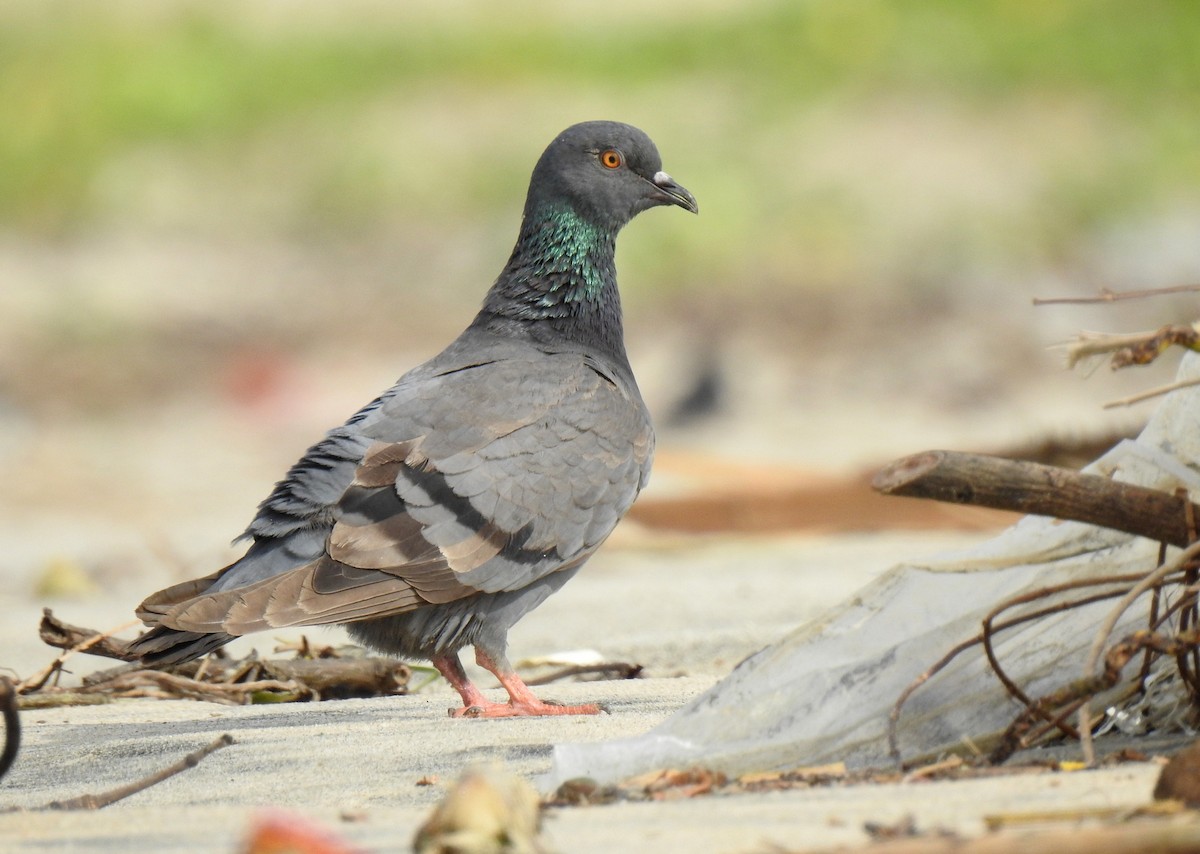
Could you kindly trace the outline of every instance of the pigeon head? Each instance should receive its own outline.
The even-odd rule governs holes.
[[[545,150],[533,171],[521,226],[513,252],[489,293],[473,325],[503,334],[531,337],[549,346],[566,339],[608,356],[611,363],[626,365],[615,263],[615,240],[620,229],[641,211],[661,205],[674,205],[695,213],[698,209],[694,196],[662,170],[660,154],[648,136],[637,128],[617,122],[597,121],[574,125],[561,133]]]
[[[661,205],[676,205],[694,213],[698,212],[697,200],[664,171],[656,146],[644,132],[630,125],[609,121],[593,121],[573,125],[558,135],[541,156],[533,172],[526,209],[527,217],[546,207],[568,208],[582,220],[606,231],[615,232],[640,212]]]

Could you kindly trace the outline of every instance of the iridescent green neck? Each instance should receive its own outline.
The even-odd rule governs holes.
[[[614,257],[616,232],[591,223],[569,207],[545,204],[528,210],[512,255],[493,288],[493,295],[499,297],[525,318],[558,317],[576,313],[590,305],[617,298]]]
[[[523,222],[521,233],[506,271],[529,279],[529,283],[540,291],[539,304],[546,307],[590,301],[600,299],[606,287],[615,283],[614,258],[615,235],[584,219],[568,207],[546,206],[530,211]]]
[[[617,229],[595,224],[566,205],[547,203],[528,205],[513,253],[486,298],[475,325],[544,342],[570,340],[611,356],[616,362],[625,363],[620,302],[617,290],[614,255]]]

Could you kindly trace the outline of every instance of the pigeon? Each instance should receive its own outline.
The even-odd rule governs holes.
[[[250,543],[243,557],[211,575],[154,592],[136,610],[149,629],[130,645],[145,663],[166,665],[192,660],[250,632],[280,627],[341,624],[356,641],[390,655],[429,660],[462,698],[463,708],[449,710],[456,718],[599,713],[598,704],[569,706],[539,700],[505,657],[509,629],[569,580],[607,538],[649,479],[654,432],[626,354],[614,258],[616,235],[636,214],[659,205],[699,212],[695,197],[663,170],[657,147],[643,131],[626,124],[599,120],[570,126],[547,147],[533,170],[516,245],[470,326],[442,352],[417,367],[310,448],[263,501],[242,538]],[[508,693],[508,703],[491,702],[466,675],[458,653],[466,646]]]

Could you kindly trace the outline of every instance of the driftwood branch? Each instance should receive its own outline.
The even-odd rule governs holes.
[[[380,657],[340,656],[332,649],[312,649],[305,639],[295,651],[323,656],[318,658],[264,659],[253,657],[237,661],[212,657],[161,668],[143,668],[127,648],[127,642],[89,628],[71,625],[58,619],[49,609],[44,609],[38,633],[45,644],[68,651],[36,678],[21,685],[21,707],[31,707],[36,701],[31,694],[42,689],[67,655],[81,651],[129,663],[85,676],[81,687],[65,692],[56,690],[41,697],[44,705],[72,705],[87,701],[88,696],[182,698],[239,704],[255,701],[294,701],[382,696],[406,693],[412,669],[404,662]]]
[[[42,618],[39,624],[39,638],[48,645],[60,649],[86,651],[90,654],[125,661],[134,661],[138,657],[128,651],[128,642],[91,629],[68,624],[55,617],[50,608],[44,608]]]
[[[943,451],[929,451],[893,462],[877,473],[871,486],[883,494],[940,500],[1078,521],[1114,529],[1178,547],[1186,547],[1191,541],[1187,522],[1189,501],[1185,498],[1099,476],[1056,467],[989,456]],[[1200,518],[1200,508],[1192,505],[1193,518]]]
[[[300,700],[383,696],[406,693],[411,670],[404,662],[374,657],[310,660],[267,659],[244,662],[216,660],[189,662],[171,667],[170,671],[123,666],[87,676],[76,693],[101,693],[118,697],[171,695],[183,698],[241,703],[257,692],[269,691]]]
[[[17,687],[18,694],[26,694],[42,689],[54,675],[60,672],[65,661],[72,655],[79,652],[86,652],[109,643],[113,635],[135,624],[135,621],[101,632],[80,629],[63,624],[63,627],[80,634],[77,641],[71,645],[38,675],[25,680]],[[44,609],[42,625],[53,619],[49,609]]]

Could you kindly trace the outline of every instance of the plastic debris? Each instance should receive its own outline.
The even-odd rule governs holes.
[[[703,766],[733,775],[843,760],[852,768],[890,763],[886,738],[889,712],[901,691],[954,645],[977,634],[984,616],[1004,600],[1067,581],[1149,571],[1158,564],[1158,543],[1108,529],[1042,517],[1026,517],[988,542],[924,562],[897,565],[831,611],[742,662],[729,676],[642,736],[600,743],[556,745],[550,774],[540,782],[551,791],[566,780],[584,776],[605,784],[658,768]],[[970,650],[923,685],[905,705],[898,729],[900,751],[907,758],[930,755],[998,734],[1023,708],[1006,694],[980,650]],[[1200,387],[1188,387],[1166,395],[1138,439],[1121,443],[1085,470],[1168,492],[1186,486],[1196,500],[1200,487]],[[998,635],[995,649],[1007,672],[1032,697],[1044,696],[1081,675],[1088,650],[1112,602],[1100,602],[1027,622]],[[1144,598],[1128,610],[1111,636],[1114,640],[1145,624],[1148,605]],[[1200,356],[1185,354],[1178,376],[1182,380],[1200,377]],[[1045,599],[1012,613],[1048,604]]]

